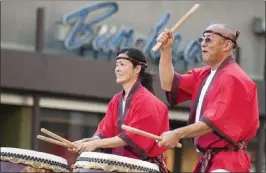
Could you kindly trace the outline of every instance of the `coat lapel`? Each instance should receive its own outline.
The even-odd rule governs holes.
[[[118,126],[118,132],[121,133],[122,131],[122,127],[121,129],[122,124],[124,124],[127,113],[133,98],[133,97],[139,88],[142,86],[140,80],[137,80],[136,82],[131,89],[126,100],[124,111],[123,113],[123,98],[125,93],[124,90],[121,92],[118,107],[118,122],[117,120]],[[124,147],[120,147],[117,154],[120,155],[123,153]]]
[[[121,127],[125,120],[126,115],[130,106],[131,102],[133,98],[133,97],[139,88],[142,86],[140,80],[137,80],[136,82],[131,89],[126,100],[124,111],[124,114],[123,111],[123,98],[125,93],[122,90],[121,95],[119,101],[119,106],[118,111],[119,109],[118,116],[118,122],[119,132],[121,132]]]

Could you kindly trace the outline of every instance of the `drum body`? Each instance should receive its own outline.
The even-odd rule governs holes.
[[[36,151],[23,149],[15,148],[1,147],[0,150],[0,168],[0,172],[70,172],[69,169],[67,162],[65,159],[54,155]]]
[[[95,152],[84,152],[77,158],[76,163],[72,165],[72,172],[125,172],[160,172],[159,167],[155,164],[148,162],[136,159],[110,154],[101,153]]]

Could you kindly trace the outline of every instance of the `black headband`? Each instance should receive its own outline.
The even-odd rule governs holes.
[[[204,34],[205,33],[212,33],[220,36],[228,40],[231,40],[234,44],[233,48],[235,49],[237,46],[237,39],[240,33],[239,31],[236,31],[235,36],[235,38],[233,38],[229,37],[217,32],[210,30],[206,30],[202,33]]]
[[[116,60],[121,59],[126,59],[136,63],[144,67],[145,68],[149,67],[147,66],[149,65],[145,62],[142,62],[135,59],[128,57],[123,57],[125,56],[121,57],[117,57]]]

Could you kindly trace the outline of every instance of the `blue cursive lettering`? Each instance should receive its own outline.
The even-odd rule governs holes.
[[[155,23],[150,32],[147,38],[141,38],[141,37],[134,39],[134,30],[131,28],[119,28],[116,26],[102,25],[98,26],[98,30],[94,31],[93,27],[111,16],[118,11],[118,4],[111,2],[100,2],[102,3],[91,4],[76,10],[75,11],[63,16],[62,23],[65,24],[72,24],[73,26],[71,30],[66,37],[64,43],[66,49],[71,50],[76,49],[88,44],[92,46],[89,50],[96,52],[102,52],[109,56],[115,53],[121,49],[128,47],[135,47],[141,49],[149,59],[152,62],[157,65],[159,61],[160,57],[160,51],[154,52],[150,49],[156,44],[156,39],[158,35],[162,31],[164,27],[168,22],[170,17],[170,13],[165,13],[160,16],[159,20]],[[192,40],[187,43],[183,49],[179,48],[183,39],[179,33],[175,33],[174,43],[172,47],[173,62],[175,67],[181,64],[190,64],[197,63],[202,61],[201,54],[201,49],[200,44],[197,40]],[[91,12],[105,9],[105,13],[98,17],[85,22]]]
[[[109,17],[113,14],[118,11],[118,6],[116,3],[112,2],[102,2],[95,4],[91,5],[91,4],[76,10],[73,12],[69,14],[63,16],[62,21],[63,24],[70,24],[74,23],[74,25],[72,29],[65,39],[65,47],[68,49],[74,49],[80,47],[85,41],[89,39],[90,36],[92,36],[93,32],[92,26],[104,20]],[[99,17],[86,23],[85,22],[91,12],[94,11],[102,9],[105,8],[108,10],[106,13]]]

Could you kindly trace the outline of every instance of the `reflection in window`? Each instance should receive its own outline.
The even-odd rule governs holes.
[[[74,141],[90,137],[94,134],[100,121],[103,118],[104,114],[98,113],[78,112],[61,110],[47,109],[41,109],[40,117],[41,119],[40,128],[44,128],[62,137],[71,141]],[[68,160],[69,164],[70,165],[74,163],[78,155],[67,150],[66,148],[52,144],[43,141],[39,141],[40,147],[40,151],[53,154],[64,158]]]

